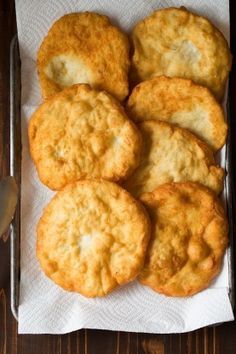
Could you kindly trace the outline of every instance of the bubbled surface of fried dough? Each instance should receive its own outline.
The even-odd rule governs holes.
[[[172,123],[189,130],[204,141],[215,151],[221,148],[225,142],[227,134],[227,125],[224,118],[223,109],[208,89],[202,86],[195,84],[190,80],[179,78],[172,78],[161,76],[142,82],[134,88],[126,106],[128,115],[136,122],[147,120],[158,120]]]
[[[180,77],[190,79],[199,84],[208,87],[220,101],[223,98],[226,82],[231,66],[231,54],[227,43],[220,31],[216,28],[205,18],[192,13],[183,8],[167,8],[158,10],[138,23],[133,29],[132,36],[135,51],[132,61],[132,71],[133,81],[138,82],[162,75],[173,77]]]
[[[126,191],[114,183],[106,181],[92,181],[87,180],[74,183],[65,187],[63,191],[58,192],[45,209],[37,228],[37,256],[43,270],[53,281],[66,290],[78,292],[88,297],[103,296],[118,286],[126,283],[134,279],[140,271],[143,265],[145,253],[150,234],[150,225],[148,216],[143,206]]]
[[[128,179],[124,184],[125,188],[134,195],[138,196],[143,193],[152,191],[161,184],[172,182],[184,182],[189,181],[201,183],[218,193],[223,189],[223,179],[224,173],[222,168],[216,166],[212,152],[208,146],[187,130],[164,122],[151,120],[142,122],[137,125],[142,134],[143,140],[143,147],[141,157],[140,165]]]
[[[227,220],[222,205],[216,196],[208,189],[196,183],[174,183],[163,185],[157,188],[154,192],[145,194],[141,196],[141,200],[147,208],[150,214],[152,225],[151,239],[148,248],[144,267],[140,276],[140,281],[154,290],[160,293],[170,296],[187,296],[195,294],[208,286],[210,282],[220,271],[223,257],[228,241],[228,229]]]
[[[139,163],[141,147],[141,136],[135,125],[129,120],[120,104],[111,96],[105,92],[95,90],[84,84],[78,84],[64,90],[47,100],[38,108],[30,119],[29,130],[30,153],[35,163],[41,181],[50,188],[54,190],[59,190],[69,183],[86,178],[102,178],[114,181],[122,180],[132,173]]]
[[[37,65],[41,89],[43,98],[46,98],[68,86],[79,83],[86,83],[95,88],[104,90],[110,93],[118,99],[122,100],[128,95],[128,73],[130,64],[129,57],[129,45],[127,37],[119,29],[112,25],[108,17],[103,15],[88,12],[65,15],[55,22],[44,39],[39,49],[37,59]]]

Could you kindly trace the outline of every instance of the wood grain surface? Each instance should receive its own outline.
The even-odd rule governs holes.
[[[144,354],[236,354],[236,322],[233,322],[180,335],[155,335],[92,330],[81,330],[65,335],[58,336],[54,335],[17,335],[17,324],[12,315],[10,309],[10,277],[9,266],[10,260],[8,235],[6,235],[0,239],[0,354]],[[9,49],[10,41],[16,31],[14,4],[14,0],[0,0],[0,178],[8,174],[9,144]],[[232,128],[231,132],[233,140],[233,161],[236,168],[236,70],[235,60],[230,80]],[[236,2],[231,0],[231,46],[233,54],[236,55]]]

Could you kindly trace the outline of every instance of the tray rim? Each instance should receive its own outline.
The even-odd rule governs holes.
[[[21,82],[17,84],[17,73],[19,77],[19,81],[21,77],[20,72],[20,67],[16,68],[20,61],[18,42],[17,34],[12,39],[10,45],[10,133],[10,153],[9,155],[10,159],[9,163],[10,167],[10,175],[14,177],[18,186],[19,194],[18,202],[13,220],[10,226],[10,303],[13,316],[18,322],[19,291],[20,271],[20,222],[21,188],[21,117],[20,106],[21,86]],[[18,100],[16,100],[15,94],[16,84],[19,85]],[[18,153],[19,160],[18,162],[16,152]],[[16,133],[16,125],[18,129]]]
[[[16,34],[11,40],[10,49],[10,137],[10,175],[15,177],[17,183],[20,191],[21,191],[21,158],[20,161],[20,170],[16,160],[16,153],[19,148],[19,144],[16,143],[16,133],[20,136],[21,136],[21,128],[20,122],[21,118],[21,90],[17,82],[17,72],[18,70],[19,82],[21,77],[20,68],[20,60],[18,38]],[[226,105],[226,117],[228,125],[228,134],[226,143],[225,164],[226,175],[224,180],[225,196],[226,194],[225,203],[226,211],[228,216],[229,228],[229,246],[226,251],[228,256],[228,272],[229,286],[228,293],[232,308],[234,309],[235,302],[234,285],[234,267],[233,236],[234,232],[233,213],[235,203],[234,202],[234,193],[232,175],[233,166],[232,161],[232,144],[230,114],[230,84],[229,86]],[[18,321],[19,292],[20,272],[20,198],[17,206],[15,215],[10,226],[10,285],[11,289],[10,296],[11,310],[14,317]],[[17,133],[15,128],[17,123],[20,128]],[[16,99],[16,86],[18,90],[18,96]],[[20,159],[21,157],[21,143],[20,145]]]

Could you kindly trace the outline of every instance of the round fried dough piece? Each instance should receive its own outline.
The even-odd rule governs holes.
[[[126,106],[129,117],[136,122],[148,120],[159,120],[174,124],[187,129],[198,136],[210,146],[215,151],[221,148],[225,142],[227,134],[227,125],[224,118],[224,114],[220,105],[208,89],[202,86],[194,84],[191,80],[161,76],[142,82],[134,88]]]
[[[144,284],[149,286],[154,290],[169,296],[187,296],[192,295],[202,290],[208,286],[210,282],[220,271],[223,257],[228,241],[228,227],[225,214],[220,202],[213,192],[199,184],[193,183],[173,183],[160,186],[153,192],[142,195],[141,199],[150,213],[152,228],[151,238],[147,252],[145,264],[139,279]]]
[[[50,188],[54,190],[59,190],[69,183],[86,178],[102,178],[114,181],[122,180],[132,173],[139,163],[141,146],[141,136],[135,125],[129,120],[120,104],[111,96],[105,92],[101,92],[91,89],[88,85],[78,84],[64,90],[44,102],[36,111],[30,120],[29,127],[29,138],[31,155],[35,163],[41,181]]]
[[[226,82],[231,66],[231,54],[227,42],[220,31],[216,28],[205,18],[194,14],[183,8],[168,8],[156,11],[148,17],[138,23],[133,30],[132,35],[134,50],[134,55],[132,61],[133,81],[138,82],[143,81],[157,76],[164,75],[171,77],[180,77],[190,79],[199,84],[208,87],[220,101],[223,98]]]
[[[44,273],[65,290],[78,292],[88,297],[104,296],[113,289],[134,279],[143,267],[145,253],[150,234],[150,228],[149,219],[143,206],[126,191],[114,183],[106,181],[86,180],[77,182],[67,186],[54,197],[45,209],[37,227],[37,255]]]
[[[43,97],[44,99],[58,92],[64,88],[79,83],[86,83],[95,88],[104,90],[114,95],[117,99],[122,100],[128,95],[128,73],[130,65],[129,54],[129,45],[127,37],[119,29],[112,25],[108,17],[94,13],[85,12],[65,15],[55,22],[44,39],[39,49],[37,59],[37,65],[40,84]]]
[[[224,172],[222,168],[216,166],[213,154],[207,145],[201,141],[186,129],[180,128],[170,124],[159,121],[150,120],[139,123],[138,125],[143,137],[143,147],[141,155],[141,161],[139,166],[124,184],[125,188],[137,197],[142,193],[153,191],[157,187],[162,184],[172,182],[185,182],[189,181],[201,183],[218,193],[223,189],[223,182]]]

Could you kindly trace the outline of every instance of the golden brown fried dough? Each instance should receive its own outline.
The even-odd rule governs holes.
[[[173,183],[163,185],[159,187],[153,192],[142,195],[141,199],[150,213],[152,225],[152,232],[145,263],[143,270],[140,276],[141,283],[149,286],[154,290],[160,293],[170,296],[187,296],[195,294],[208,286],[210,282],[220,271],[223,257],[228,241],[228,228],[226,216],[220,202],[214,194],[208,189],[196,183]]]
[[[97,89],[105,90],[113,95],[119,100],[123,100],[128,95],[128,73],[130,64],[129,57],[129,45],[127,37],[117,28],[112,25],[108,17],[94,13],[85,12],[65,15],[55,22],[44,39],[38,52],[37,63],[40,84],[43,98],[46,98],[58,92],[64,88],[79,83],[86,83]]]
[[[136,122],[148,120],[157,120],[164,121],[175,124],[180,127],[186,128],[199,137],[204,141],[215,151],[221,148],[225,143],[227,132],[227,125],[224,118],[224,114],[222,108],[207,88],[195,84],[190,80],[178,78],[169,78],[164,76],[160,76],[143,82],[136,86],[131,95],[126,106],[128,115]]]
[[[141,141],[141,136],[135,125],[129,120],[120,104],[111,96],[105,92],[97,91],[84,84],[78,84],[64,90],[47,100],[37,109],[30,120],[29,127],[29,139],[31,155],[35,163],[41,181],[50,188],[54,190],[59,190],[69,183],[86,178],[102,178],[114,181],[118,181],[127,178],[138,165],[140,159]]]
[[[145,253],[150,234],[150,228],[149,219],[142,205],[137,201],[126,191],[114,183],[103,181],[90,181],[86,180],[74,183],[65,187],[63,191],[58,192],[45,209],[37,228],[37,256],[43,270],[53,281],[66,290],[78,292],[88,297],[103,296],[118,286],[126,283],[134,279],[140,271],[143,265]]]
[[[143,81],[158,76],[163,75],[171,77],[180,77],[190,79],[199,84],[208,87],[220,101],[223,98],[226,82],[231,66],[231,54],[227,43],[220,31],[216,28],[205,18],[192,13],[183,8],[167,8],[156,11],[152,14],[138,23],[133,30],[132,35],[134,50],[134,55],[132,61],[133,80],[137,82]]]
[[[143,193],[152,191],[161,184],[172,182],[184,182],[191,181],[201,183],[218,193],[223,189],[223,179],[224,173],[222,168],[216,166],[212,151],[208,147],[208,146],[197,138],[187,130],[164,122],[151,120],[139,123],[138,125],[143,137],[143,146],[140,165],[124,184],[124,187],[134,195],[138,196]]]

